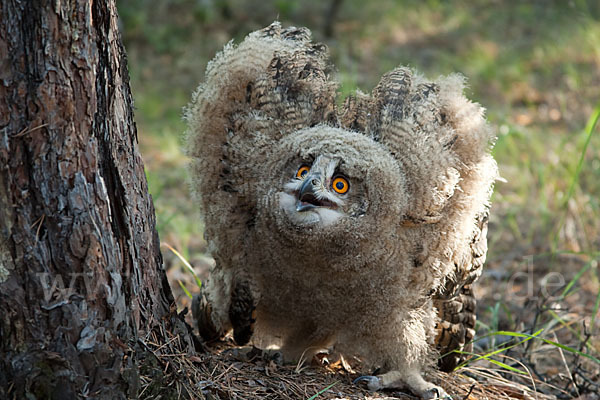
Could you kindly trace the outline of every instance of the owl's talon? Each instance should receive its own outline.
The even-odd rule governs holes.
[[[423,399],[426,400],[453,400],[453,398],[445,392],[442,388],[436,387],[435,387],[428,390],[424,393],[422,395]]]
[[[382,389],[383,385],[380,378],[376,376],[360,376],[353,381],[353,384],[356,385],[358,384],[366,386],[368,390],[372,391],[376,391]]]

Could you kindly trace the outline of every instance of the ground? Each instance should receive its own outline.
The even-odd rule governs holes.
[[[443,1],[363,2],[356,0],[321,2],[280,1],[243,2],[239,0],[135,0],[119,5],[135,103],[139,138],[151,191],[157,211],[158,227],[169,276],[181,312],[191,304],[186,292],[198,292],[197,282],[180,260],[186,258],[202,281],[212,260],[207,255],[200,216],[189,195],[186,160],[181,151],[182,110],[202,77],[207,61],[232,38],[239,41],[245,34],[278,19],[285,25],[309,26],[317,40],[328,44],[343,96],[358,88],[369,92],[382,74],[398,65],[409,65],[432,77],[459,71],[469,79],[468,96],[486,106],[488,118],[499,134],[494,153],[504,180],[496,185],[490,222],[488,260],[475,292],[479,300],[476,359],[455,373],[438,379],[459,398],[540,398],[548,397],[589,399],[598,398],[600,375],[600,289],[598,268],[600,242],[600,135],[594,123],[600,112],[600,4],[595,1]],[[219,398],[308,398],[326,389],[318,398],[353,398],[373,395],[349,385],[355,374],[337,366],[279,366],[259,361],[248,363],[234,360],[221,349],[231,347],[225,342],[208,348],[208,352],[179,361],[195,371],[190,374],[197,396]],[[400,397],[402,392],[387,392],[376,396]],[[178,258],[167,245],[181,252]]]

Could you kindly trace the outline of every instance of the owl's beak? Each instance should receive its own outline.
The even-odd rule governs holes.
[[[319,207],[333,207],[334,205],[330,201],[323,199],[319,199],[316,193],[322,186],[321,182],[322,180],[321,174],[311,174],[305,178],[300,188],[297,196],[296,211],[300,212],[305,211]]]

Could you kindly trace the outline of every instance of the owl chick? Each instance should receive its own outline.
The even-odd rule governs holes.
[[[497,169],[489,151],[495,137],[483,118],[483,109],[463,96],[464,79],[456,74],[430,82],[409,68],[398,68],[386,74],[370,95],[358,92],[336,107],[336,83],[330,80],[326,46],[312,43],[307,28],[282,28],[278,22],[251,34],[238,47],[230,43],[209,63],[205,77],[186,112],[188,124],[188,152],[192,159],[193,186],[205,217],[205,235],[216,264],[192,308],[201,334],[207,340],[218,338],[231,331],[238,344],[250,342],[263,349],[277,346],[289,361],[328,348],[349,356],[355,355],[383,371],[382,375],[361,377],[358,381],[373,389],[404,387],[425,398],[447,398],[445,391],[424,379],[422,374],[439,358],[439,367],[451,371],[461,359],[452,350],[462,350],[473,337],[475,317],[471,284],[479,277],[485,254],[488,204]]]

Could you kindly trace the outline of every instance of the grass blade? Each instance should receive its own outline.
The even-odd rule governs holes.
[[[181,281],[182,280],[178,280],[179,285],[186,295],[191,299],[194,297],[191,294],[184,285]]]
[[[337,381],[335,382],[334,382],[317,393],[309,398],[308,400],[313,400],[317,398],[320,395],[331,388],[332,387],[338,383]]]
[[[483,355],[477,355],[472,353],[459,351],[453,351],[462,354],[466,354],[473,355],[476,357],[471,359],[467,360],[460,364],[454,369],[455,371],[461,368],[470,363],[477,361],[481,359],[485,359],[491,362],[491,360],[489,357],[506,351],[512,348],[528,341],[540,334],[544,330],[540,329],[532,335],[524,334],[516,332],[500,331],[492,332],[488,334],[477,339],[476,341],[481,340],[487,337],[494,336],[507,336],[520,337],[525,339],[512,345],[500,348],[487,353]],[[523,373],[522,370],[518,372]]]
[[[559,301],[563,300],[567,295],[573,286],[580,278],[592,265],[594,261],[595,260],[593,260],[589,262],[579,271],[577,273],[571,280],[567,285],[561,294],[559,298]]]
[[[512,371],[520,374],[527,375],[528,375],[528,373],[524,371],[522,371],[518,369],[501,362],[496,360],[485,357],[484,358],[485,360],[491,363],[499,366],[504,369]]]
[[[186,268],[193,276],[195,280],[198,287],[202,287],[202,283],[190,263],[175,249],[170,245],[166,243],[162,243],[181,260],[183,264]]]
[[[592,114],[586,125],[585,130],[586,137],[575,172],[571,181],[567,194],[563,203],[564,212],[562,216],[557,230],[556,231],[552,247],[553,251],[557,250],[558,243],[560,232],[564,225],[568,211],[568,204],[574,193],[576,187],[578,183],[580,174],[582,169],[586,154],[592,135],[600,117],[600,103]]]
[[[589,354],[585,353],[582,352],[578,350],[554,341],[547,339],[539,337],[536,338],[546,343],[562,349],[571,353],[580,355],[581,356],[589,359],[593,361],[598,364],[600,364],[600,359],[597,358]]]

